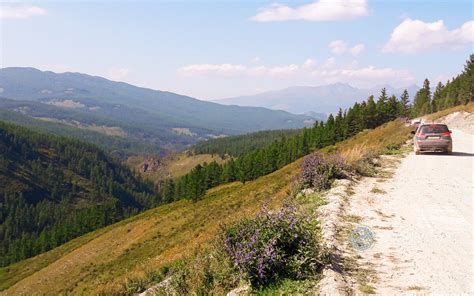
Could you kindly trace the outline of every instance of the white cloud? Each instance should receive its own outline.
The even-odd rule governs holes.
[[[316,66],[317,62],[316,60],[312,58],[308,58],[303,64],[302,67],[306,69],[310,69]]]
[[[248,66],[237,64],[194,64],[179,68],[177,72],[185,76],[227,76],[225,77],[234,76],[279,76],[290,75],[295,72],[299,70],[300,66],[295,64],[291,64],[287,65],[272,67],[260,66]]]
[[[252,20],[261,22],[278,21],[303,20],[310,21],[328,21],[345,20],[368,15],[369,11],[368,7],[367,0],[319,0],[319,1],[293,8],[285,5],[274,4],[269,7],[261,9],[256,15],[251,18]]]
[[[28,18],[34,16],[42,16],[47,14],[47,11],[44,9],[36,6],[22,5],[14,5],[0,4],[0,19],[23,19]]]
[[[347,43],[342,40],[335,40],[331,42],[330,42],[328,46],[331,50],[332,53],[337,54],[342,54],[346,52],[347,50]]]
[[[389,68],[377,68],[373,66],[359,67],[354,64],[345,67],[337,68],[326,70],[328,69],[319,69],[311,72],[311,75],[319,81],[322,81],[326,83],[345,82],[362,87],[370,87],[374,85],[381,84],[402,85],[406,85],[415,81],[415,79],[409,71]]]
[[[257,64],[257,63],[261,62],[261,60],[258,56],[256,57],[255,57],[251,59],[251,63]]]
[[[363,44],[358,44],[349,49],[349,51],[353,56],[357,56],[358,55],[365,49],[365,45]]]
[[[336,59],[333,57],[329,57],[322,66],[322,68],[326,69],[329,68],[333,68],[336,64]]]
[[[474,42],[474,21],[465,22],[461,27],[449,31],[442,20],[430,23],[424,22],[420,20],[413,20],[408,18],[395,28],[392,33],[390,39],[383,48],[383,52],[389,53],[393,53],[397,52],[410,54],[411,53],[424,52],[432,50],[449,49],[457,49]]]
[[[286,75],[290,75],[298,71],[300,67],[300,66],[295,64],[291,64],[289,65],[281,66],[269,68],[268,70],[268,74],[273,76]]]
[[[349,53],[355,56],[359,55],[365,48],[364,44],[358,44],[352,47],[349,47],[347,43],[345,41],[341,40],[334,40],[328,44],[328,47],[332,50],[330,51],[334,54],[340,55],[345,53]]]
[[[378,84],[403,85],[414,83],[415,79],[409,71],[386,67],[379,68],[372,66],[361,66],[355,60],[348,64],[344,65],[337,65],[335,57],[330,57],[320,65],[313,59],[310,58],[300,64],[291,64],[273,67],[263,66],[249,66],[237,64],[201,64],[189,65],[181,68],[177,71],[184,76],[194,76],[219,78],[226,77],[231,77],[235,79],[250,79],[254,82],[271,81],[270,79],[278,79],[278,83],[287,83],[288,86],[296,84],[324,84],[340,82],[344,82],[361,87],[371,87]]]
[[[112,68],[108,70],[107,74],[107,78],[117,81],[122,80],[126,77],[127,77],[130,71],[129,69],[125,68]]]
[[[242,65],[234,64],[193,64],[191,65],[185,66],[179,69],[178,72],[184,75],[207,75],[211,74],[228,76],[241,75],[248,71],[248,67]]]

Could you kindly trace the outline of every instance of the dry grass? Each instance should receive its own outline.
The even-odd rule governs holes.
[[[168,166],[172,176],[177,177],[181,176],[187,173],[197,165],[202,164],[206,162],[209,163],[215,161],[218,163],[223,163],[226,161],[217,155],[204,154],[192,155],[186,155],[186,153],[182,153],[178,155],[171,158]]]
[[[364,159],[366,157],[372,155],[379,155],[384,153],[388,147],[394,147],[399,146],[406,142],[410,137],[411,128],[406,126],[403,121],[397,120],[385,124],[380,127],[373,130],[366,130],[347,140],[330,147],[324,148],[323,151],[331,152],[332,151],[337,151],[345,159],[350,163],[354,163]]]
[[[426,289],[420,286],[412,285],[414,286],[410,286],[406,289],[408,290],[415,291],[420,291]]]
[[[383,190],[377,187],[374,187],[371,191],[372,193],[377,194],[386,194],[386,191]]]
[[[160,166],[154,171],[142,175],[148,179],[155,182],[170,177],[179,177],[184,175],[190,171],[199,164],[210,163],[214,161],[220,164],[225,162],[226,160],[217,155],[204,154],[194,155],[184,152],[163,158],[159,158],[160,162]],[[136,171],[139,171],[143,165],[149,158],[145,156],[132,156],[127,159],[126,164]]]
[[[431,114],[425,116],[423,117],[427,120],[434,120],[448,115],[451,113],[459,111],[463,111],[471,113],[474,113],[474,103],[470,103],[466,105],[461,105],[457,106],[447,109]]]

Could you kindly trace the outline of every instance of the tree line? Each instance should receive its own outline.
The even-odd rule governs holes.
[[[469,59],[467,61],[461,74],[443,84],[441,81],[437,83],[434,93],[431,92],[430,83],[429,79],[424,80],[423,86],[417,93],[414,99],[412,111],[412,116],[418,116],[438,111],[462,104],[466,104],[470,102],[474,101],[474,54],[471,54]]]
[[[205,140],[198,143],[193,146],[192,151],[197,154],[217,154],[223,157],[229,155],[237,157],[244,154],[264,147],[274,142],[297,134],[300,131],[296,129],[287,129],[285,130],[274,130],[262,131],[241,135]]]

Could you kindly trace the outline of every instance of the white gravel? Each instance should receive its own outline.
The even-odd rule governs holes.
[[[473,206],[474,193],[473,176],[474,157],[473,134],[454,129],[453,134],[453,155],[414,155],[413,153],[402,159],[393,177],[385,182],[380,182],[373,178],[367,178],[355,187],[356,194],[350,198],[349,214],[362,217],[362,224],[369,226],[376,234],[376,241],[371,249],[359,252],[358,263],[365,266],[370,265],[376,272],[378,279],[373,285],[376,293],[381,295],[420,294],[445,295],[474,295],[474,241]],[[371,192],[374,187],[386,192]]]

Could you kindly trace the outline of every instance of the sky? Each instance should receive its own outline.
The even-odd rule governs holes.
[[[271,1],[117,1],[70,1],[0,2],[0,67],[30,67],[57,72],[80,72],[149,88],[170,91],[206,100],[213,100],[280,89],[292,86],[315,86],[339,82],[367,88],[387,84],[397,87],[419,84],[427,77],[433,82],[444,81],[461,72],[465,62],[474,50],[474,9],[472,1],[416,1],[326,0],[304,1],[285,0]]]

